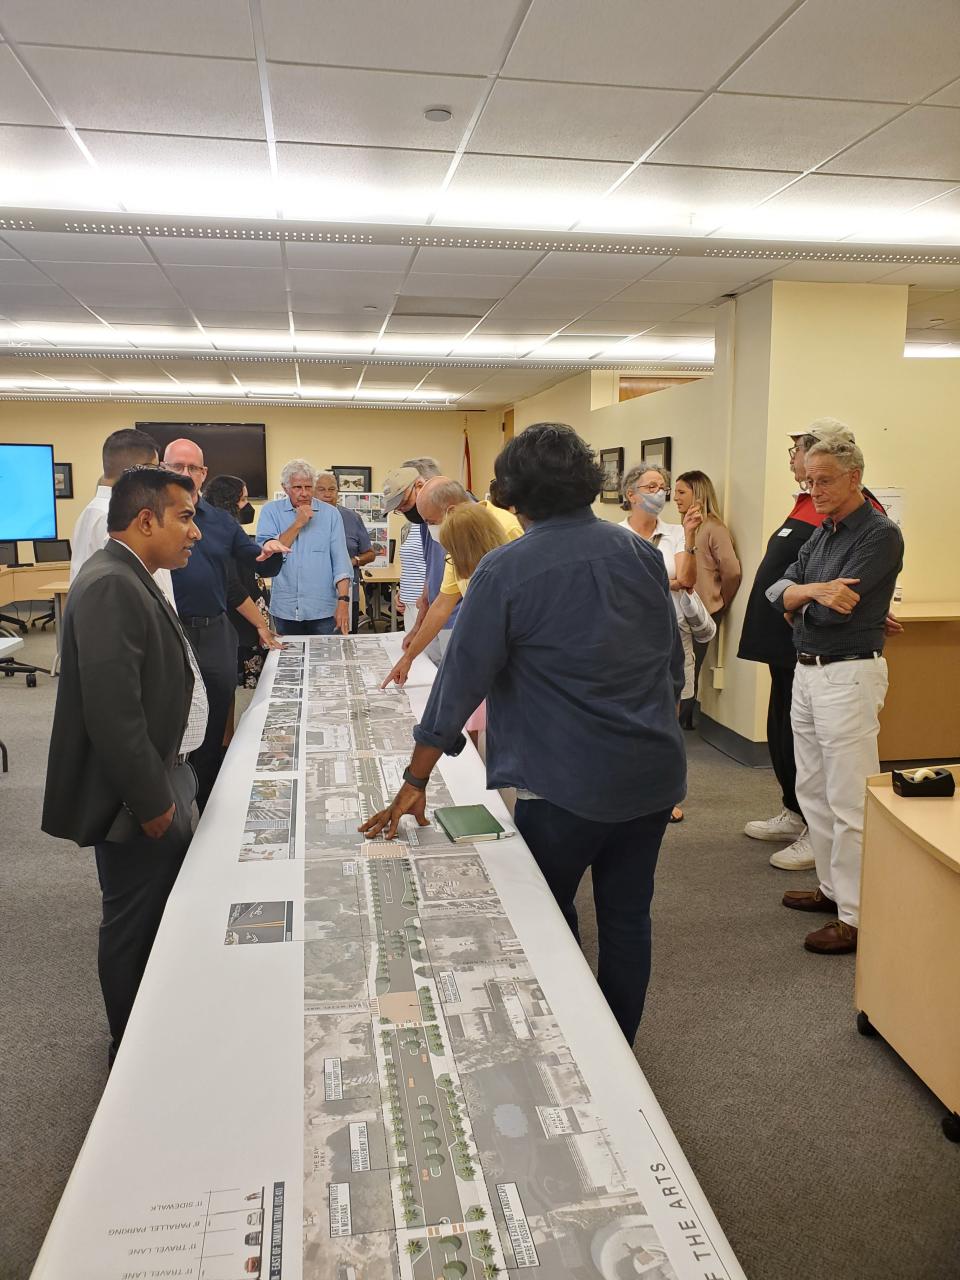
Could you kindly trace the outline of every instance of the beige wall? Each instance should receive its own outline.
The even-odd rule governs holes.
[[[905,489],[905,565],[902,582],[906,601],[960,600],[960,562],[944,551],[944,529],[953,495],[953,477],[960,475],[960,436],[955,421],[960,398],[960,360],[904,359],[907,287],[776,282],[761,287],[718,309],[717,356],[714,377],[617,404],[591,408],[591,375],[581,375],[516,406],[517,429],[543,418],[569,422],[597,449],[624,446],[626,466],[638,459],[642,439],[671,436],[674,474],[698,466],[714,479],[750,585],[770,534],[791,509],[795,487],[787,462],[788,435],[820,416],[835,416],[850,423],[866,456],[866,482],[873,487],[899,486]],[[710,716],[753,742],[764,740],[767,688],[766,669],[735,657],[747,595],[743,589],[731,609],[714,656],[718,689],[703,681],[703,705]],[[623,518],[617,506],[597,504],[597,513],[609,519]]]
[[[76,519],[94,492],[101,469],[101,446],[107,434],[140,421],[244,421],[265,423],[269,489],[279,488],[279,473],[285,461],[303,456],[316,465],[371,465],[375,487],[381,483],[387,471],[409,456],[434,455],[453,478],[460,478],[463,426],[467,417],[475,488],[482,494],[493,473],[493,460],[501,446],[501,412],[412,411],[286,408],[275,406],[29,402],[0,402],[0,442],[53,444],[55,460],[72,463],[75,499],[57,501],[59,537],[70,539]],[[28,547],[21,548],[23,556],[31,560]]]

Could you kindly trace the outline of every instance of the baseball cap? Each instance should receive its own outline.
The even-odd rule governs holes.
[[[395,511],[402,499],[404,494],[420,477],[419,473],[414,467],[400,467],[389,472],[382,485],[383,509],[387,512]]]
[[[794,441],[806,435],[812,436],[818,441],[840,439],[850,443],[855,443],[854,433],[848,425],[834,418],[822,418],[814,421],[803,431],[795,433],[788,433]]]

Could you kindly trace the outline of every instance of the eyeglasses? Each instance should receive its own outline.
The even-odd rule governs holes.
[[[800,451],[800,447],[798,444],[788,448],[788,456],[791,463],[794,461]]]
[[[651,494],[662,491],[665,491],[665,487],[662,482],[654,482],[656,483],[640,484],[633,486],[634,492],[642,492]]]
[[[195,475],[202,475],[206,471],[205,467],[194,464],[178,463],[163,463],[165,469],[173,471],[179,474],[185,474],[188,472]]]

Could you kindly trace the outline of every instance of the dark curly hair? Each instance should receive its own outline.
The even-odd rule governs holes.
[[[513,507],[519,513],[535,521],[569,513],[589,506],[601,491],[603,474],[591,449],[568,424],[539,423],[530,426],[508,443],[495,460],[496,502],[504,507]]]
[[[203,497],[213,506],[224,510],[239,521],[239,501],[246,483],[237,476],[223,474],[215,477],[206,484],[203,491]]]

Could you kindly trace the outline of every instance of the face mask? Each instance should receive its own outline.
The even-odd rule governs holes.
[[[660,490],[654,493],[644,493],[639,504],[641,510],[648,514],[659,516],[663,511],[666,501],[667,496],[665,490]]]
[[[423,518],[420,514],[415,505],[408,510],[402,513],[409,522],[420,525],[424,523]]]
[[[251,524],[255,521],[256,515],[255,510],[250,502],[239,508],[238,515],[240,525],[247,525]]]
[[[428,525],[429,534],[434,541],[438,543],[440,542],[440,527],[437,525]]]

